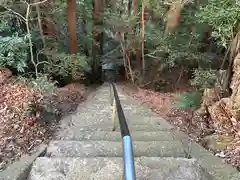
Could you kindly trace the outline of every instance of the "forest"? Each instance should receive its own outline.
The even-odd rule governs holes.
[[[4,169],[12,160],[6,160],[13,157],[18,158],[22,152],[28,153],[35,145],[47,141],[56,125],[50,122],[53,116],[58,118],[63,115],[56,107],[56,101],[74,101],[75,105],[84,99],[86,89],[103,83],[103,69],[104,64],[114,63],[117,68],[117,81],[130,93],[132,87],[158,94],[171,94],[171,113],[185,118],[182,123],[177,123],[183,131],[188,133],[194,139],[237,168],[240,169],[240,34],[240,1],[233,0],[93,0],[0,0],[0,122],[0,146],[0,169]],[[26,146],[14,145],[14,154],[9,144],[9,136],[21,137],[19,144],[27,144]],[[80,90],[64,88],[76,83],[80,86]],[[207,146],[213,140],[217,147]],[[44,125],[38,123],[39,119],[44,119]],[[221,143],[216,143],[215,138],[221,139]],[[167,118],[171,118],[170,114]]]

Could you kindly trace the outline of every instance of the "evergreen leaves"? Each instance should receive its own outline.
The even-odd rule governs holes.
[[[201,93],[197,91],[198,92],[190,92],[184,93],[177,95],[176,94],[175,100],[175,104],[173,106],[174,108],[187,109],[192,109],[192,110],[196,109],[200,106],[202,94]]]

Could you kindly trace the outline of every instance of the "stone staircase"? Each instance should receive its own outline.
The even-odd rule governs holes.
[[[62,120],[61,123],[61,129],[57,134],[54,140],[50,142],[44,157],[40,157],[36,159],[29,174],[28,180],[96,180],[100,179],[109,180],[124,180],[123,173],[122,146],[119,126],[115,132],[112,131],[112,126],[110,100],[110,87],[107,85],[103,85],[82,104],[78,108],[77,112],[73,115]],[[160,118],[146,107],[140,104],[131,98],[124,95],[118,90],[121,102],[129,127],[132,136],[135,159],[136,176],[137,180],[210,180],[214,179],[221,180],[235,180],[240,179],[239,173],[229,166],[221,162],[221,160],[212,155],[197,144],[192,143],[190,146],[185,135],[177,131],[169,124],[165,120]]]

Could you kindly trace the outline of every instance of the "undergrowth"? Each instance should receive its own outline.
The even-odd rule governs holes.
[[[185,109],[189,109],[194,110],[198,108],[199,106],[200,108],[202,93],[198,91],[194,92],[188,92],[176,95],[175,98],[175,105],[174,103],[173,108]]]

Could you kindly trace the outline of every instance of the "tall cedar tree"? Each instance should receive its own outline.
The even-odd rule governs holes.
[[[134,12],[135,17],[138,23],[139,17],[139,0],[133,0]],[[137,48],[141,46],[141,42],[140,44],[136,49],[136,54],[137,68],[141,69],[141,53],[139,48]]]
[[[67,0],[67,15],[68,29],[69,45],[69,50],[71,54],[77,53],[78,49],[77,41],[76,24],[76,0]]]
[[[144,17],[145,13],[145,7],[144,0],[142,0],[142,9],[141,13],[140,28],[141,28],[140,33],[140,51],[142,58],[142,63],[143,77],[144,79],[145,73],[145,66],[144,51],[144,37],[145,25],[145,21],[144,23],[145,19]]]
[[[103,9],[104,4],[104,0],[93,0],[93,23],[92,34],[93,38],[92,43],[92,49],[93,65],[93,69],[94,79],[95,81],[99,78],[100,74],[99,70],[100,64],[100,63],[97,59],[97,54],[98,50],[97,49],[97,43],[100,42],[100,53],[103,53],[102,45],[103,41],[103,33],[99,33],[97,29],[97,26],[101,24],[101,21],[100,16]]]

